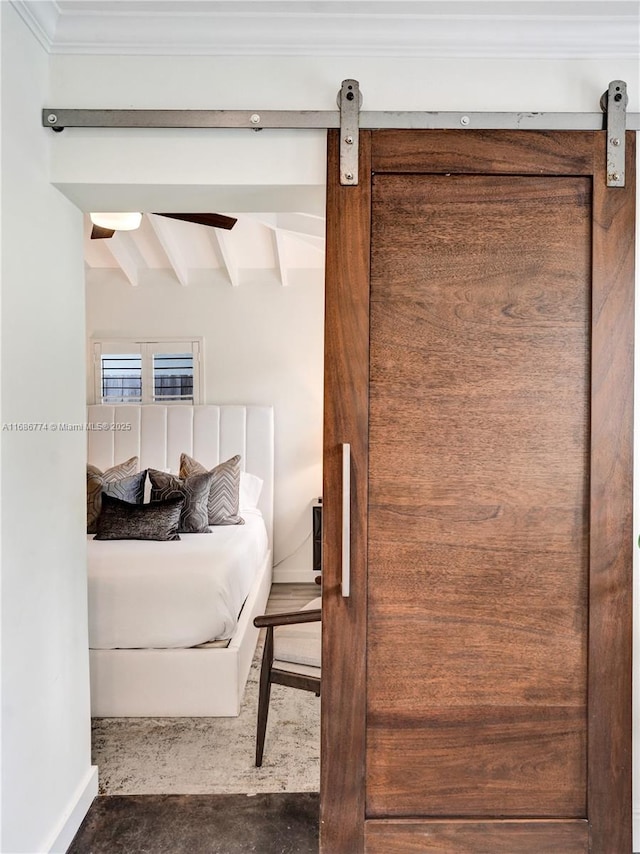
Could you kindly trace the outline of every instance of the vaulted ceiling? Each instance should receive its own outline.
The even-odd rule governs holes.
[[[299,213],[233,214],[238,219],[232,230],[225,230],[170,219],[146,213],[138,230],[117,232],[109,239],[90,239],[91,223],[87,215],[85,219],[85,264],[87,271],[116,271],[134,286],[163,276],[171,278],[183,286],[221,282],[237,287],[247,281],[277,281],[284,286],[301,281],[313,271],[322,271],[324,260],[324,221],[322,217]]]

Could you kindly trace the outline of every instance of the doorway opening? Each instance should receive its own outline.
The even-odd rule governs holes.
[[[273,586],[266,611],[297,609],[319,594],[313,569],[313,508],[322,492],[323,321],[324,315],[324,212],[311,205],[309,212],[225,210],[238,220],[232,231],[221,233],[201,225],[172,220],[159,227],[152,216],[143,216],[140,229],[92,241],[89,217],[85,217],[87,404],[120,403],[100,398],[103,357],[113,342],[121,342],[118,356],[137,348],[143,354],[134,366],[144,384],[144,355],[150,347],[152,368],[157,342],[199,341],[200,405],[261,406],[274,407]],[[93,724],[94,763],[98,765],[101,794],[217,794],[319,791],[319,701],[311,694],[283,689],[270,714],[263,767],[254,767],[259,654],[254,656],[238,716],[150,716],[94,717]],[[179,474],[180,456],[174,446],[166,474]],[[107,369],[119,370],[120,363],[113,358]],[[242,471],[253,475],[248,457]],[[96,358],[96,341],[105,345]]]

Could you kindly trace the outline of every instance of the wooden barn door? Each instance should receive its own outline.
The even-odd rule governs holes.
[[[465,854],[628,854],[631,850],[631,450],[634,198],[632,134],[628,134],[627,187],[607,189],[604,132],[377,131],[361,133],[359,186],[339,186],[336,133],[330,133],[327,226],[321,847],[323,854]],[[343,499],[349,489],[350,596],[343,596]],[[343,475],[344,443],[350,446],[349,472]]]

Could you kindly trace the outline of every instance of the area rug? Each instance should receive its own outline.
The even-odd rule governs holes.
[[[260,654],[258,649],[253,661],[240,714],[237,718],[95,718],[92,725],[92,760],[99,770],[99,792],[104,795],[171,794],[218,794],[319,791],[319,717],[320,701],[313,693],[274,685],[272,690],[262,768],[255,768],[255,734]]]

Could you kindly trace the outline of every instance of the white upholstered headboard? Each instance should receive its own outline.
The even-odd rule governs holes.
[[[274,419],[272,407],[244,405],[128,405],[89,405],[88,410],[88,462],[103,470],[136,455],[140,458],[140,469],[155,468],[178,473],[180,453],[185,452],[210,469],[236,454],[241,454],[241,469],[258,476],[264,481],[259,507],[263,514],[270,541],[273,548],[274,451]]]

